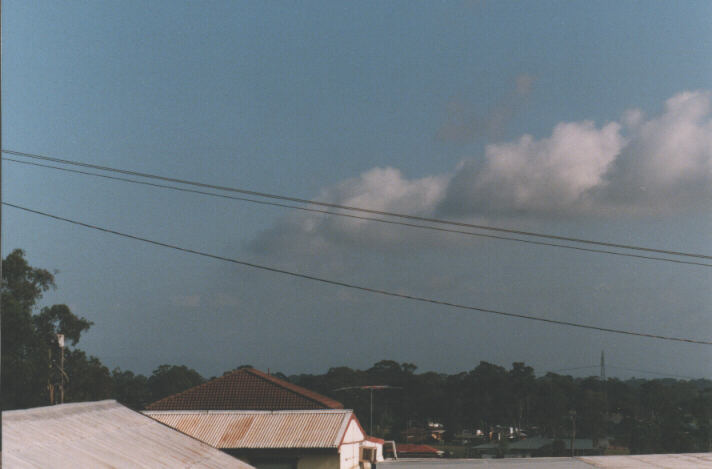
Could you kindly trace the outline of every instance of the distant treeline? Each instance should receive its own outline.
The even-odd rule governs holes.
[[[455,442],[463,430],[487,432],[498,426],[521,428],[529,435],[535,434],[552,438],[569,438],[572,426],[571,415],[575,411],[576,437],[598,439],[606,437],[617,445],[626,447],[633,453],[710,451],[712,436],[712,381],[704,379],[686,381],[671,379],[631,379],[624,381],[610,377],[603,383],[598,377],[578,378],[552,373],[536,379],[533,367],[514,362],[510,370],[483,361],[470,371],[450,375],[432,372],[418,374],[414,364],[385,360],[364,371],[344,367],[332,368],[324,375],[296,375],[290,377],[290,381],[335,398],[354,410],[365,427],[370,423],[370,391],[358,389],[336,390],[341,388],[368,385],[389,385],[397,388],[374,391],[374,411],[373,434],[403,442],[403,431],[410,427],[425,426],[429,420],[444,424],[446,441]]]
[[[445,440],[454,441],[463,430],[489,430],[498,426],[522,428],[528,433],[555,438],[569,437],[572,410],[576,413],[577,437],[610,438],[633,453],[710,451],[712,436],[712,380],[681,381],[672,379],[634,380],[575,378],[552,373],[536,379],[533,369],[523,363],[513,363],[511,370],[482,361],[472,371],[449,375],[431,372],[416,374],[416,365],[383,360],[364,371],[344,367],[332,368],[323,375],[275,375],[336,399],[354,410],[366,429],[370,428],[370,390],[337,389],[367,385],[388,385],[394,388],[374,390],[373,435],[403,442],[403,430],[436,421],[445,425]],[[36,308],[44,292],[54,287],[54,275],[47,270],[29,266],[22,250],[15,250],[3,261],[1,294],[2,322],[2,404],[3,410],[44,406],[61,401],[74,402],[114,398],[132,408],[141,409],[149,403],[206,381],[199,373],[185,366],[161,365],[148,377],[118,368],[111,371],[96,357],[90,356],[76,346],[82,335],[93,323],[73,314],[65,304]],[[64,335],[64,348],[60,348],[57,334]]]

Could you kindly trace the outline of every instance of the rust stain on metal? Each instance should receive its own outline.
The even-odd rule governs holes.
[[[220,448],[337,448],[353,414],[351,410],[309,410],[301,411],[144,411],[145,414],[211,445]]]
[[[250,416],[242,419],[238,419],[226,425],[226,427],[218,445],[218,447],[224,447],[231,442],[236,442],[242,440],[251,426],[254,420],[254,417]]]

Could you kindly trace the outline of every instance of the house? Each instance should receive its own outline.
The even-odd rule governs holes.
[[[260,371],[253,368],[241,368],[182,392],[167,397],[148,405],[145,410],[305,410],[328,409],[343,409],[343,404],[335,400]]]
[[[499,456],[503,456],[507,458],[520,458],[537,457],[557,455],[562,456],[567,456],[571,454],[571,439],[556,440],[549,438],[535,436],[511,442],[495,441],[476,446],[473,449],[483,458]],[[599,455],[603,453],[603,449],[593,444],[595,443],[590,439],[575,439],[573,442],[573,448],[574,454],[578,456],[589,455]]]
[[[65,404],[52,406],[2,412],[2,433],[3,440],[2,463],[3,467],[20,469],[105,468],[160,468],[247,469],[251,466],[207,444],[173,429],[128,408],[112,400]]]
[[[343,403],[252,368],[241,368],[200,385],[157,401],[147,406],[144,414],[259,467],[312,468],[352,468],[368,462],[383,461],[383,441],[367,436],[352,410],[343,409]]]
[[[428,427],[411,427],[401,432],[401,435],[404,440],[410,443],[417,443],[438,442],[443,441],[444,437],[445,431],[441,424],[436,424],[441,426],[436,428],[433,424],[428,424]]]
[[[444,456],[444,451],[435,448],[429,445],[419,444],[397,443],[396,446],[397,458],[436,458]],[[385,456],[394,456],[387,452]]]
[[[371,463],[383,460],[382,449],[383,441],[367,436],[353,412],[345,409],[321,409],[313,410],[248,411],[240,410],[206,410],[144,411],[145,415],[224,451],[229,454],[249,463],[259,469],[264,467],[291,469],[321,468],[346,469],[369,467]]]

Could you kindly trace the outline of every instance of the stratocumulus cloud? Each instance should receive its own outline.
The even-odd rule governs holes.
[[[539,139],[525,135],[513,141],[487,145],[483,157],[462,160],[452,172],[410,180],[396,168],[374,168],[357,177],[322,190],[317,200],[378,210],[473,220],[524,215],[560,217],[662,214],[707,206],[712,198],[712,94],[707,91],[681,92],[668,99],[660,115],[646,118],[640,110],[628,110],[619,120],[597,125],[591,121],[563,122],[556,125],[549,136]],[[402,239],[403,230],[354,219],[299,213],[292,214],[257,239],[253,245],[272,249],[276,240],[282,244],[295,236],[303,236],[304,241],[313,251],[344,241],[392,243]]]

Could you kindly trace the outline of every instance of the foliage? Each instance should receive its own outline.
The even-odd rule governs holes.
[[[87,357],[85,353],[75,347],[82,333],[90,328],[91,322],[73,314],[66,305],[55,305],[36,311],[37,304],[44,292],[55,287],[54,275],[45,269],[34,268],[29,265],[22,250],[15,250],[3,261],[1,297],[2,319],[2,408],[9,409],[41,406],[60,399],[58,385],[61,381],[61,351],[56,336],[63,333],[68,344],[64,352],[65,391],[64,398],[65,402],[102,399],[111,396],[111,380],[107,369],[94,357]]]
[[[482,361],[469,371],[450,375],[432,372],[416,373],[417,365],[382,359],[366,371],[336,366],[323,375],[303,374],[289,377],[292,382],[334,398],[353,409],[366,428],[370,428],[371,398],[373,394],[373,434],[403,442],[403,431],[435,422],[444,424],[446,440],[456,443],[461,431],[480,429],[487,432],[503,427],[521,428],[529,433],[555,438],[551,453],[565,455],[565,440],[571,437],[571,412],[576,414],[576,436],[595,439],[608,436],[619,447],[628,447],[631,453],[712,451],[712,382],[708,380],[679,381],[674,379],[628,380],[609,379],[604,383],[595,378],[576,378],[552,373],[536,378],[532,367],[516,361],[510,369]],[[133,409],[142,409],[149,403],[204,382],[204,378],[196,371],[183,365],[160,365],[149,377],[116,368],[111,372],[96,358],[77,348],[81,335],[91,327],[91,322],[72,313],[66,305],[37,306],[44,292],[55,287],[54,275],[45,269],[30,267],[22,250],[14,250],[3,262],[1,295],[2,311],[2,409],[10,409],[49,405],[50,392],[61,379],[59,368],[60,356],[57,333],[64,334],[65,402],[103,399],[111,396]],[[390,385],[391,388],[372,391],[358,388],[365,385]],[[503,442],[499,452],[504,455],[507,445]]]
[[[445,439],[454,444],[463,430],[482,430],[486,432],[500,428],[521,428],[530,435],[538,435],[566,441],[571,437],[572,421],[570,413],[576,412],[576,438],[610,438],[619,446],[628,446],[632,453],[710,451],[712,435],[712,382],[705,380],[690,381],[633,379],[626,381],[610,378],[603,384],[597,377],[578,378],[550,373],[536,379],[533,368],[520,362],[513,363],[510,369],[482,361],[469,372],[450,375],[428,372],[415,374],[416,366],[384,359],[365,371],[342,367],[332,368],[324,375],[297,375],[289,377],[291,381],[339,400],[348,408],[353,408],[366,429],[370,419],[370,391],[360,389],[341,389],[369,385],[392,385],[400,388],[374,391],[374,435],[405,442],[405,429],[426,426],[429,421],[443,423],[446,429]],[[564,454],[555,447],[552,452]]]
[[[170,365],[164,364],[155,369],[151,377],[148,378],[147,383],[148,388],[151,397],[151,401],[155,401],[197,385],[201,384],[206,380],[196,371],[183,365]]]

